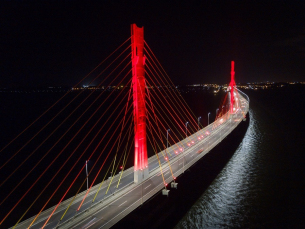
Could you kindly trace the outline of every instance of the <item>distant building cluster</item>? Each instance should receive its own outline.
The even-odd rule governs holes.
[[[31,87],[6,88],[0,88],[0,93],[45,93],[62,92],[66,92],[71,90],[74,91],[86,90],[91,91],[91,90],[100,91],[118,91],[124,89],[124,85],[116,86],[102,86],[98,87],[94,86],[85,85],[78,87],[69,87],[65,86],[59,87],[39,87],[35,88]],[[156,86],[148,87],[149,90],[153,90],[156,89],[166,91],[173,90],[177,90],[182,93],[186,93],[195,92],[205,91],[213,93],[217,93],[221,91],[227,91],[228,84],[194,84],[190,85],[186,85],[164,86]],[[270,82],[259,82],[240,84],[236,84],[237,88],[248,90],[256,90],[271,89],[280,88],[293,85],[304,85],[305,82]]]
[[[51,86],[49,87],[25,87],[7,88],[0,88],[0,93],[51,93],[66,92],[71,89],[69,88],[71,87],[63,86],[59,86],[55,87]]]
[[[251,90],[268,89],[280,88],[291,85],[305,84],[305,82],[270,82],[266,81],[268,82],[258,82],[243,84],[238,84],[237,87],[240,88],[248,90],[248,89]]]
[[[74,91],[81,90],[100,90],[105,91],[103,90],[108,91],[119,90],[123,88],[124,87],[123,85],[119,86],[102,86],[98,87],[94,86],[83,85],[82,87],[72,87],[73,92]]]

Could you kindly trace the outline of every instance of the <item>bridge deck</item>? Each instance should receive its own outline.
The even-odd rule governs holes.
[[[109,180],[102,185],[93,206],[92,201],[97,190],[100,184],[96,185],[92,188],[80,210],[76,215],[76,211],[86,192],[79,193],[61,222],[59,222],[60,218],[73,198],[68,199],[61,204],[45,227],[46,229],[53,228],[109,228],[158,192],[164,188],[163,180],[161,174],[158,160],[156,155],[148,158],[149,166],[149,178],[138,185],[134,183],[133,166],[124,172],[119,187],[116,188],[117,182],[119,178],[119,173],[115,176],[110,187],[110,191],[105,195]],[[190,167],[211,150],[229,134],[233,131],[236,126],[240,123],[249,109],[249,99],[246,100],[246,95],[241,92],[244,96],[239,96],[241,106],[234,115],[228,116],[227,113],[208,126],[167,149],[169,162],[164,159],[163,155],[164,151],[158,153],[162,167],[163,174],[167,184],[174,181],[169,166],[170,165],[174,176],[177,177]],[[35,229],[41,228],[55,207],[53,207],[41,213],[31,228]],[[28,228],[34,217],[20,223],[16,228]],[[176,155],[175,151],[179,152]]]

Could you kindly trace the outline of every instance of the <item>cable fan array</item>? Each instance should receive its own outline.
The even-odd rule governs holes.
[[[70,198],[70,203],[60,212],[61,216],[58,224],[66,218],[68,212],[75,211],[75,214],[84,208],[90,208],[95,202],[98,195],[105,196],[110,192],[115,192],[119,187],[122,175],[126,169],[133,166],[133,155],[134,145],[133,132],[134,126],[133,121],[131,73],[131,60],[129,38],[70,90],[61,97],[41,115],[11,141],[2,148],[0,152],[1,157],[7,159],[1,161],[0,175],[5,178],[0,181],[1,201],[0,225],[8,225],[14,223],[14,228],[22,221],[34,215],[29,228],[33,226],[38,218],[45,209],[52,208],[51,214],[44,221],[43,228],[47,225],[66,199]],[[146,91],[145,95],[148,148],[148,156],[157,155],[161,174],[166,187],[160,160],[159,151],[169,165],[172,178],[177,179],[171,170],[169,157],[177,152],[170,152],[166,148],[175,145],[178,150],[182,147],[179,141],[196,132],[200,127],[197,118],[184,100],[175,86],[146,42],[144,48],[146,59],[145,69],[146,81]],[[71,208],[79,193],[85,191],[85,195],[78,205],[77,209]],[[84,173],[87,161],[89,169],[88,176]],[[118,181],[114,181],[114,176],[119,173],[120,177]],[[85,201],[89,194],[91,197],[89,205]],[[113,191],[110,187],[113,182],[117,182]],[[107,186],[106,191],[101,193],[103,184]],[[89,82],[87,87],[81,87],[85,81]]]

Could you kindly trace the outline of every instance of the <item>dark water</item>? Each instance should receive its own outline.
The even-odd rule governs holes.
[[[159,194],[157,195],[117,224],[114,228],[276,228],[305,228],[305,155],[305,123],[305,102],[305,87],[291,86],[284,88],[272,90],[246,91],[250,98],[250,117],[246,122],[242,122],[241,126],[193,167],[178,178],[178,189],[169,191],[171,195],[167,198]],[[60,94],[18,94],[13,93],[0,95],[2,107],[1,118],[1,147],[23,129],[41,113],[61,96]],[[202,115],[202,125],[207,125],[207,113],[211,112],[210,121],[214,119],[215,111],[221,101],[221,95],[216,95],[205,93],[196,93],[184,96],[196,115]],[[6,228],[16,222],[16,216],[22,214],[27,208],[24,203],[23,209],[6,222]],[[2,217],[6,212],[6,208],[1,205],[0,210]],[[35,214],[41,208],[37,207],[28,216]],[[1,160],[5,161],[5,155],[1,153]],[[4,188],[2,192],[8,192]],[[52,205],[57,203],[52,201]],[[18,191],[22,194],[22,190]]]
[[[246,91],[250,98],[250,122],[246,133],[233,156],[209,187],[205,190],[197,201],[174,228],[305,228],[305,163],[305,128],[304,119],[305,105],[304,100],[305,88],[295,86],[290,88],[262,91]]]

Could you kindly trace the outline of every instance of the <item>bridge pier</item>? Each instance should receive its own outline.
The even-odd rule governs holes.
[[[146,169],[138,170],[134,171],[134,183],[138,184],[139,183],[143,182],[145,180],[149,177],[149,172],[148,168],[144,168]]]

